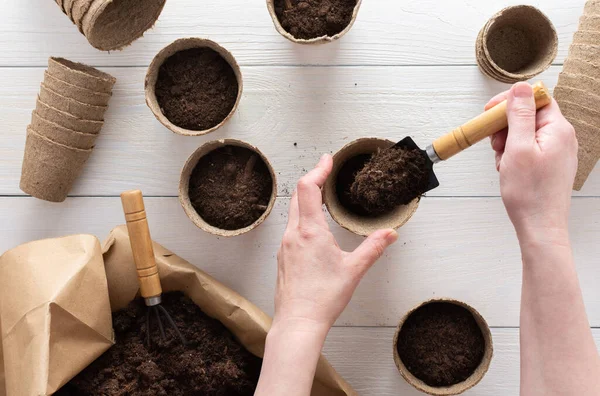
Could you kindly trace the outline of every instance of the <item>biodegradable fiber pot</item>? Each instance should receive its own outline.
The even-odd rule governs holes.
[[[433,396],[439,396],[458,395],[477,385],[485,375],[489,368],[493,355],[493,342],[490,329],[486,321],[477,310],[465,303],[451,299],[441,298],[425,301],[409,311],[401,320],[397,327],[393,341],[393,356],[395,364],[403,378],[411,385],[420,391]],[[407,319],[417,310],[431,303],[450,303],[466,309],[472,314],[482,333],[485,344],[484,354],[481,362],[473,374],[464,381],[447,387],[434,387],[427,384],[412,374],[403,362],[398,350],[398,342],[400,333],[403,326]]]
[[[97,92],[110,94],[117,79],[106,73],[100,71],[94,68],[81,63],[74,62],[63,58],[50,57],[48,63],[48,73],[52,76],[58,79],[69,83],[76,86]]]
[[[407,205],[403,205],[389,213],[376,217],[363,216],[353,212],[344,206],[339,198],[336,185],[340,171],[346,162],[357,156],[367,154],[372,154],[376,152],[380,149],[385,149],[390,147],[395,144],[391,140],[376,138],[361,138],[349,143],[336,153],[333,158],[333,168],[331,173],[324,186],[323,193],[324,201],[331,216],[340,226],[356,234],[363,236],[367,236],[380,229],[389,228],[397,229],[404,225],[413,215],[418,207],[420,199],[418,198],[414,200]]]
[[[351,19],[347,26],[340,32],[332,36],[326,35],[309,39],[302,39],[294,37],[292,34],[284,29],[281,24],[275,10],[275,0],[266,0],[267,8],[276,29],[281,35],[292,42],[300,44],[323,44],[338,40],[350,30],[356,20],[361,4],[361,0],[357,0],[352,15]]]
[[[477,60],[481,70],[490,77],[505,83],[513,83],[530,79],[546,70],[550,66],[557,55],[558,47],[558,37],[552,22],[539,10],[533,6],[520,5],[503,9],[491,18],[480,32],[477,42]]]
[[[179,190],[179,200],[186,214],[197,227],[207,232],[218,236],[229,237],[237,236],[248,232],[262,224],[272,211],[276,200],[277,194],[276,174],[265,156],[255,147],[243,141],[232,139],[224,139],[208,142],[199,147],[188,159],[183,168],[180,179]],[[248,226],[240,229],[232,230],[227,230],[216,227],[210,224],[202,218],[194,208],[190,199],[189,190],[191,175],[199,161],[206,155],[215,150],[227,146],[231,146],[245,148],[257,154],[267,167],[271,177],[272,183],[272,189],[270,198],[266,209],[262,214],[255,222]]]
[[[170,130],[175,133],[186,136],[198,136],[207,134],[219,128],[227,122],[234,114],[239,104],[242,95],[243,85],[241,70],[232,54],[218,44],[210,40],[199,38],[184,38],[175,41],[161,50],[154,58],[148,69],[145,79],[145,92],[146,102],[156,118],[165,126]],[[182,128],[172,123],[164,114],[158,102],[156,92],[156,85],[161,67],[165,61],[178,52],[195,48],[209,48],[216,52],[230,65],[234,72],[237,80],[238,86],[237,98],[233,107],[227,116],[218,124],[208,129],[202,130],[193,130]]]

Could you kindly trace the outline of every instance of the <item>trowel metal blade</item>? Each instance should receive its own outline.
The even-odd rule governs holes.
[[[425,150],[420,149],[411,137],[406,137],[394,145],[394,147],[405,148],[416,150],[419,150],[426,159],[426,167],[428,171],[429,175],[429,179],[427,188],[425,192],[431,191],[439,186],[439,182],[433,170],[433,163],[429,157]]]

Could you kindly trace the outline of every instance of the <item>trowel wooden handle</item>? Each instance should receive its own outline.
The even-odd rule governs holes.
[[[141,296],[145,298],[158,296],[162,294],[162,290],[154,253],[146,215],[142,192],[139,190],[134,190],[121,193],[121,198],[129,235],[132,252],[137,271]]]
[[[505,129],[508,125],[506,110],[507,110],[507,101],[503,101],[489,110],[458,128],[434,141],[433,146],[436,153],[441,160],[446,160],[485,138]],[[547,88],[543,82],[537,82],[533,87],[536,104],[536,108],[539,109],[551,103],[552,98]]]

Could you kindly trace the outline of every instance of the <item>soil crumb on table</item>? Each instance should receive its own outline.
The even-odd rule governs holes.
[[[168,332],[166,341],[162,341],[156,321],[151,324],[152,347],[148,348],[146,344],[146,307],[141,299],[135,300],[126,309],[113,313],[113,324],[117,343],[55,394],[59,396],[85,396],[89,395],[116,396],[185,396],[189,395],[216,396],[249,396],[254,394],[262,362],[260,358],[254,356],[238,343],[230,332],[218,321],[208,317],[187,297],[180,293],[168,293],[163,295],[163,305],[171,315],[187,342],[188,346],[183,346],[169,326],[164,327]]]
[[[208,223],[221,229],[230,230],[237,230],[248,226],[255,222],[266,210],[270,200],[273,189],[273,181],[267,166],[260,156],[247,148],[232,146],[226,146],[215,150],[201,158],[191,174],[189,185],[189,195],[192,205],[199,215]]]
[[[427,160],[420,150],[397,147],[393,147],[388,149],[382,150],[371,156],[361,155],[350,160],[341,168],[338,180],[338,189],[344,197],[340,200],[344,206],[360,215],[375,216],[387,213],[402,205],[406,205],[416,198],[420,197],[426,191],[429,181],[429,171],[427,167]]]
[[[485,348],[485,342],[482,332],[473,316],[466,308],[450,303],[436,303],[428,304],[418,309],[410,315],[402,326],[398,339],[397,349],[402,362],[413,375],[429,385],[435,387],[441,387],[450,386],[464,381],[473,374],[483,359]]]
[[[209,129],[221,123],[229,114],[236,103],[238,92],[238,82],[234,71],[230,64],[217,52],[209,48],[194,48],[180,51],[168,58],[160,67],[155,87],[156,97],[161,110],[167,119],[176,126],[186,129],[199,131]]]
[[[357,3],[357,0],[288,0],[292,8],[287,7],[287,0],[274,0],[275,12],[282,27],[293,36],[298,39],[310,39],[325,36],[333,36],[344,30],[351,22],[353,13]]]

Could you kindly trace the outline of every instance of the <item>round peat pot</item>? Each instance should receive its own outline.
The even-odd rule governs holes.
[[[255,147],[243,141],[232,139],[222,139],[208,142],[199,147],[188,159],[182,170],[179,187],[179,199],[186,214],[196,226],[207,232],[218,236],[229,237],[237,236],[248,232],[262,224],[272,211],[276,200],[277,193],[276,174],[264,154]],[[215,225],[218,220],[211,220],[200,215],[193,202],[202,202],[208,204],[208,201],[231,202],[233,198],[227,194],[232,191],[239,192],[260,184],[256,180],[250,181],[243,186],[233,184],[239,182],[241,177],[243,182],[255,171],[270,178],[271,187],[267,202],[262,202],[254,196],[235,197],[236,203],[241,199],[251,203],[250,210],[257,210],[256,214],[263,212],[252,223],[236,229],[229,227]],[[198,187],[202,182],[195,181],[196,174],[209,169],[222,169],[222,173],[203,176],[204,180],[210,180],[209,188],[216,186],[214,191],[207,191],[206,182],[203,187]],[[207,200],[198,199],[198,192],[202,188]],[[262,196],[269,194],[268,187],[264,187]],[[224,181],[230,181],[232,185],[227,185]],[[219,211],[212,209],[213,214]],[[219,186],[222,191],[216,191]],[[220,211],[225,213],[227,208]],[[226,162],[222,158],[229,158]]]
[[[350,19],[345,27],[340,31],[332,35],[324,34],[317,37],[307,38],[299,38],[283,27],[279,15],[288,11],[284,9],[287,5],[288,0],[266,0],[267,8],[277,31],[279,33],[284,37],[292,42],[300,44],[323,44],[338,40],[350,30],[356,20],[361,3],[362,0],[357,0],[351,15]],[[325,17],[329,11],[321,8],[318,12],[317,16],[309,16],[304,20],[311,20]],[[309,7],[308,3],[300,3],[292,7],[299,8],[300,4],[304,4]],[[291,4],[295,4],[295,0],[291,0]]]
[[[491,18],[481,31],[478,40],[477,56],[480,67],[491,77],[503,82],[511,82],[524,81],[532,78],[546,70],[556,57],[558,49],[558,38],[556,30],[548,17],[535,7],[523,5],[504,8]]]
[[[393,341],[393,355],[394,361],[400,373],[405,380],[419,391],[435,396],[458,395],[473,387],[481,381],[490,366],[493,354],[493,344],[491,332],[484,318],[473,308],[465,303],[451,299],[440,298],[423,302],[411,310],[402,318],[396,330]],[[481,360],[473,365],[472,374],[468,375],[444,371],[444,375],[440,374],[442,365],[454,363],[465,365],[467,359],[475,360],[475,356],[479,356]],[[420,356],[420,354],[431,354],[433,350],[438,351],[437,342],[443,347],[450,345],[454,349],[448,353],[452,356],[450,359],[439,356]],[[447,380],[449,376],[455,377],[461,375],[466,378],[462,381],[448,385],[435,386],[431,384],[434,378],[439,381]],[[467,345],[476,344],[477,348],[467,350]],[[436,362],[441,367],[431,367],[432,361]],[[411,367],[411,362],[416,362],[420,367]],[[419,371],[422,378],[418,378],[413,372]],[[459,354],[462,360],[452,359]],[[421,367],[425,364],[431,365],[426,368]],[[462,367],[454,370],[466,370]],[[458,352],[459,347],[464,349]]]
[[[175,41],[161,50],[154,58],[148,69],[145,79],[145,91],[146,103],[158,120],[174,133],[187,136],[198,136],[207,134],[219,128],[229,120],[236,110],[242,96],[243,86],[241,71],[235,59],[231,53],[213,41],[200,38],[184,38]],[[172,122],[163,111],[165,107],[160,102],[157,96],[157,84],[160,74],[163,73],[162,66],[176,54],[189,54],[190,49],[206,50],[201,54],[192,55],[197,62],[200,73],[212,71],[217,73],[221,72],[227,74],[226,79],[235,77],[237,84],[237,93],[235,100],[222,104],[225,93],[232,94],[229,90],[225,92],[218,92],[225,87],[219,87],[213,80],[225,80],[217,76],[209,82],[204,80],[206,85],[205,90],[210,91],[206,96],[212,96],[217,99],[211,101],[208,97],[196,96],[192,99],[181,96],[179,102],[183,100],[196,100],[190,105],[199,105],[214,106],[209,109],[197,109],[193,111],[189,110],[189,101],[185,108],[181,110],[183,114],[192,113],[202,122],[206,121],[207,125],[195,127],[185,127]],[[197,76],[179,76],[190,70],[180,71],[175,64],[170,70],[172,74],[165,79],[174,84],[183,84],[199,77]],[[169,92],[177,92],[173,95],[189,95],[202,89],[179,86],[172,86]],[[206,114],[212,111],[223,113],[221,119],[213,114]],[[201,64],[205,61],[212,62],[209,66]],[[210,119],[214,115],[217,120]],[[186,69],[185,65],[181,66]]]
[[[395,143],[389,140],[378,138],[361,138],[349,143],[336,153],[333,158],[333,169],[324,186],[323,193],[324,202],[332,218],[342,227],[358,235],[367,236],[380,229],[397,229],[404,225],[413,215],[418,207],[420,199],[415,199],[407,205],[402,205],[390,212],[376,217],[364,214],[343,199],[340,189],[346,179],[359,169],[354,169],[354,163],[361,165],[374,153],[381,149],[385,149],[390,147]]]

